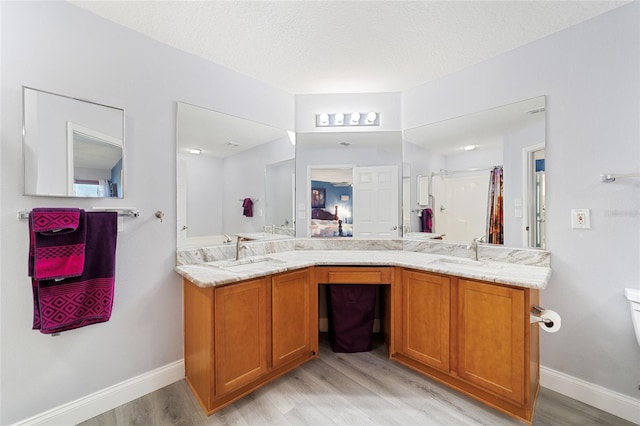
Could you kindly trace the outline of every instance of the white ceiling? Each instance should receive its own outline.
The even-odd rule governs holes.
[[[78,6],[179,49],[189,52],[294,94],[384,92],[402,91],[478,63],[588,19],[629,2],[623,1],[354,1],[70,1]]]

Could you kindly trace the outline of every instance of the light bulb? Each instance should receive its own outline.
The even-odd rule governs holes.
[[[350,123],[350,124],[355,125],[356,125],[359,123],[360,117],[360,113],[356,112],[355,112],[351,114]]]
[[[369,124],[373,124],[375,121],[377,117],[377,114],[374,112],[369,112],[366,117],[366,123]]]
[[[343,125],[344,123],[344,114],[342,113],[336,113],[335,115],[334,124],[337,125]]]
[[[329,115],[326,113],[321,113],[319,117],[319,124],[322,125],[328,125],[329,123]]]

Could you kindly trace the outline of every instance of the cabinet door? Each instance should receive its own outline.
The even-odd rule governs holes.
[[[308,270],[303,270],[279,275],[272,278],[272,350],[273,368],[277,367],[302,356],[309,356],[311,352],[311,285],[310,274]]]
[[[525,323],[524,290],[459,279],[458,344],[458,375],[470,382],[481,386],[485,389],[518,403],[524,403],[525,357]]]
[[[450,363],[450,282],[449,278],[424,273],[404,270],[402,284],[402,352],[406,355],[425,364],[448,372]]]
[[[269,289],[268,280],[264,278],[218,288],[215,289],[214,317],[215,341],[214,345],[215,383],[215,395],[219,396],[238,388],[254,380],[268,371],[268,326],[269,322],[268,311]]]

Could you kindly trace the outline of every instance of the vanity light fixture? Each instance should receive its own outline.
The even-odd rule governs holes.
[[[477,147],[477,145],[467,145],[466,147],[465,145],[463,149],[466,151],[471,151],[476,149]]]
[[[357,112],[347,113],[337,112],[339,113],[324,113],[316,114],[316,127],[342,127],[365,126],[380,126],[380,114],[376,112],[361,113]]]
[[[200,155],[202,152],[202,150],[201,149],[191,148],[189,149],[189,153],[196,155]]]

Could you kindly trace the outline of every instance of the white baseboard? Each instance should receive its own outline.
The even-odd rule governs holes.
[[[33,426],[71,424],[77,424],[180,380],[184,377],[184,360],[180,360],[119,383],[79,399],[52,409],[16,423],[12,426]],[[541,365],[540,372],[540,384],[544,387],[585,403],[634,423],[638,423],[640,419],[640,399],[636,399],[551,369]]]
[[[16,423],[12,426],[67,425],[77,424],[166,386],[184,378],[185,374],[184,360],[179,360],[159,368],[124,381],[74,401],[70,402]]]
[[[640,423],[640,399],[636,399],[616,392],[600,386],[551,369],[546,367],[540,366],[540,384],[541,386],[562,394],[634,423]]]

